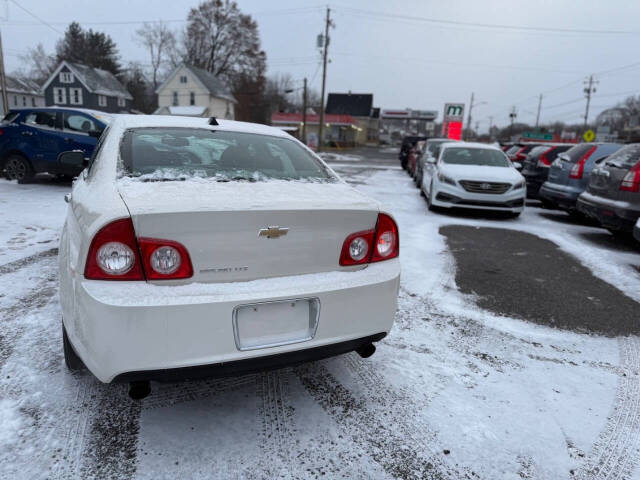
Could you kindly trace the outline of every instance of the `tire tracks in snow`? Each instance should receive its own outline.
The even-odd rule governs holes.
[[[258,475],[263,478],[280,478],[286,474],[291,474],[295,463],[293,459],[293,453],[296,449],[295,437],[296,432],[293,420],[294,409],[291,403],[289,393],[289,378],[292,373],[291,367],[283,369],[264,372],[255,375],[255,382],[259,416],[261,420],[259,442],[262,456],[265,460],[262,471],[254,471],[248,475],[253,476]]]
[[[46,306],[51,300],[57,291],[57,273],[55,270],[55,261],[50,264],[43,262],[43,270],[42,275],[31,290],[8,306],[0,309],[0,368],[2,367],[13,352],[13,346],[18,338],[23,334],[26,327],[19,322],[22,316],[32,313]]]
[[[391,476],[404,479],[421,479],[470,478],[470,476],[453,468],[441,457],[442,453],[434,451],[435,436],[418,416],[421,406],[415,404],[403,395],[391,389],[381,377],[363,362],[353,359],[353,353],[346,356],[346,366],[355,374],[361,388],[358,394],[350,390],[329,371],[326,361],[305,364],[293,369],[307,391],[320,406],[333,418],[346,437],[351,439],[362,448],[364,452],[384,469]]]
[[[619,341],[622,373],[619,377],[614,406],[604,430],[600,434],[591,451],[587,456],[584,463],[572,477],[581,480],[599,480],[630,479],[640,460],[640,337],[619,337]]]
[[[2,265],[0,265],[0,275],[12,273],[20,269],[37,262],[44,258],[50,257],[57,256],[58,252],[58,248],[53,248],[48,250],[43,251]]]

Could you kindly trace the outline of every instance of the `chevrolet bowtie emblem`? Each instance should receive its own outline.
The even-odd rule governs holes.
[[[286,235],[289,229],[287,228],[276,226],[268,226],[270,227],[259,229],[259,237],[276,238]]]

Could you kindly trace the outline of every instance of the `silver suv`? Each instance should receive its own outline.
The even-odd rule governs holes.
[[[545,201],[554,204],[571,213],[576,211],[577,198],[587,187],[590,175],[594,167],[608,156],[620,149],[623,145],[612,143],[583,143],[577,145],[558,156],[551,165],[547,180],[542,186],[539,192],[540,197]]]
[[[610,156],[594,169],[591,175],[587,190],[580,196],[577,202],[577,208],[582,212],[596,219],[606,228],[615,233],[629,233],[633,231],[634,226],[640,217],[640,143],[625,146]]]

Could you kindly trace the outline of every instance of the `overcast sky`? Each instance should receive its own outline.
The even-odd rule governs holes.
[[[600,111],[631,94],[640,94],[640,54],[635,53],[640,41],[640,2],[627,0],[572,1],[566,0],[417,0],[413,1],[344,0],[331,5],[335,28],[331,30],[330,60],[327,83],[329,92],[373,93],[375,106],[393,108],[436,109],[441,113],[445,102],[464,102],[468,108],[470,94],[475,91],[474,123],[479,120],[481,130],[488,128],[489,116],[500,126],[507,125],[509,111],[515,104],[519,120],[534,123],[539,93],[543,93],[541,123],[553,121],[581,122],[585,109],[582,80],[593,72],[600,83],[593,98],[591,120]],[[164,20],[177,30],[183,28],[188,10],[200,2],[192,0],[0,0],[1,28],[8,72],[20,68],[19,54],[41,42],[51,51],[60,35],[71,21],[108,33],[116,42],[123,62],[135,59],[148,64],[147,54],[133,39],[138,24],[112,23]],[[320,90],[321,75],[315,37],[323,30],[326,7],[315,0],[237,0],[241,10],[254,16],[259,25],[263,48],[267,54],[269,73],[288,72],[296,79],[308,77],[312,87]],[[488,27],[431,22],[426,19],[502,26]],[[529,27],[584,31],[588,32],[543,32]],[[44,25],[24,11],[20,5],[51,25]]]

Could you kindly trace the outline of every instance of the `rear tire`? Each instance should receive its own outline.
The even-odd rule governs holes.
[[[427,201],[429,211],[434,212],[437,210],[437,207],[433,205],[432,201],[433,195],[433,184],[431,184],[430,191],[428,196],[425,196]]]
[[[544,199],[542,199],[541,202],[544,209],[554,210],[558,208],[558,207],[554,202]]]
[[[16,180],[21,184],[30,182],[34,178],[35,173],[29,161],[24,156],[16,154],[11,154],[6,160],[4,165],[5,177],[9,180]]]
[[[64,324],[62,325],[63,341],[63,348],[65,364],[70,371],[78,371],[86,369],[86,367],[81,359],[77,355],[74,350],[68,338]]]
[[[608,231],[618,240],[624,241],[628,241],[632,239],[633,237],[632,232],[607,228]]]

